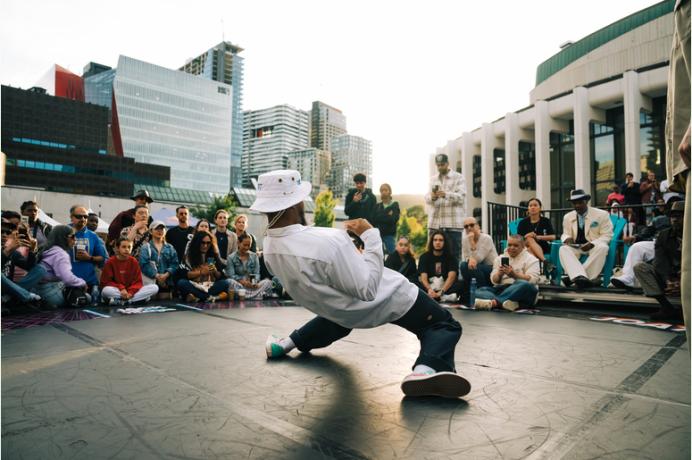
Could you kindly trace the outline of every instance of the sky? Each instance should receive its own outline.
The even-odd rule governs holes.
[[[428,187],[430,155],[450,140],[529,104],[529,93],[534,86],[536,66],[559,51],[559,45],[569,40],[575,41],[609,24],[657,2],[651,0],[511,1],[480,2],[476,1],[292,0],[235,1],[127,0],[0,0],[0,83],[23,88],[31,87],[56,63],[80,75],[89,60],[116,67],[119,54],[175,69],[224,39],[244,48],[245,67],[243,109],[259,109],[285,103],[307,111],[316,99],[340,109],[346,115],[348,132],[373,141],[374,190],[387,181],[395,193],[424,194]]]

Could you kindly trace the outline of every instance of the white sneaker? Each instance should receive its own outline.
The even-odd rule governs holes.
[[[111,306],[119,306],[123,305],[123,303],[121,299],[119,298],[113,297],[109,299],[108,305]]]
[[[41,297],[37,294],[29,292],[29,302],[37,302],[41,301]]]
[[[457,295],[455,294],[447,294],[441,296],[440,299],[441,302],[456,302],[457,300]]]
[[[268,359],[280,358],[286,355],[286,351],[284,349],[280,344],[282,338],[275,335],[269,335],[265,343],[265,348],[266,354]]]
[[[412,373],[405,377],[401,385],[402,392],[407,396],[413,397],[424,396],[436,396],[448,398],[458,398],[466,395],[470,392],[471,386],[469,382],[458,374],[451,372],[436,372],[434,373]]]
[[[502,303],[502,308],[509,311],[514,311],[519,308],[519,303],[515,301],[509,300],[506,301]]]
[[[477,310],[491,310],[493,306],[493,301],[489,299],[475,299],[474,308]]]

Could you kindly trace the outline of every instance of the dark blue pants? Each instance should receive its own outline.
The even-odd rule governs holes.
[[[417,335],[421,345],[420,353],[413,367],[419,364],[426,365],[438,371],[450,371],[455,372],[454,353],[456,345],[461,337],[462,329],[460,323],[454,320],[450,312],[440,306],[423,291],[419,290],[417,298],[410,310],[402,318],[391,322]],[[291,334],[290,338],[301,352],[307,352],[313,349],[325,347],[349,334],[352,329],[341,326],[327,319],[318,316],[313,319]]]
[[[176,285],[183,298],[188,294],[192,294],[200,300],[205,301],[210,296],[214,296],[218,295],[222,292],[228,291],[230,283],[228,279],[220,279],[216,280],[207,293],[197,288],[187,279],[179,279]]]

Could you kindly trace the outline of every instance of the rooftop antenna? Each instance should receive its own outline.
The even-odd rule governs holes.
[[[224,23],[223,18],[221,18],[221,22],[222,36],[222,42],[225,42],[225,38]]]

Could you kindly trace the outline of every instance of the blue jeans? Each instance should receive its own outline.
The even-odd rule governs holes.
[[[63,294],[64,284],[62,281],[53,281],[55,282],[50,282],[38,284],[33,290],[39,295],[48,307],[55,308],[65,306],[65,299]]]
[[[183,297],[187,296],[187,294],[192,294],[201,301],[205,301],[210,296],[215,296],[223,292],[227,292],[231,282],[227,279],[222,279],[216,280],[207,293],[197,288],[187,279],[180,279],[177,283],[177,287]]]
[[[393,235],[382,235],[381,238],[384,245],[385,253],[385,255],[392,254],[395,250],[395,236]]]
[[[476,291],[476,298],[492,300],[496,300],[500,305],[507,300],[515,301],[521,305],[528,306],[535,306],[538,290],[537,286],[526,281],[522,280],[518,280],[509,285],[499,285],[491,287],[485,287],[481,288]]]
[[[35,265],[20,281],[16,282],[12,281],[4,275],[2,275],[2,286],[3,292],[6,292],[16,299],[22,302],[29,302],[29,291],[33,289],[44,276],[46,272],[45,268],[40,265]]]
[[[477,288],[489,286],[493,286],[490,280],[490,275],[493,269],[492,265],[478,263],[475,270],[470,270],[468,267],[468,262],[464,261],[459,265],[459,271],[463,285],[462,299],[466,302],[469,298],[471,279],[475,277]]]
[[[438,371],[448,371],[455,372],[454,351],[462,333],[462,327],[452,316],[449,311],[443,308],[423,291],[419,290],[416,301],[406,314],[392,323],[406,329],[416,335],[420,342],[421,347],[419,355],[413,366],[424,364]],[[349,334],[352,329],[341,326],[327,319],[318,316],[313,319],[291,334],[290,338],[301,352],[307,352],[312,349],[325,347]]]

